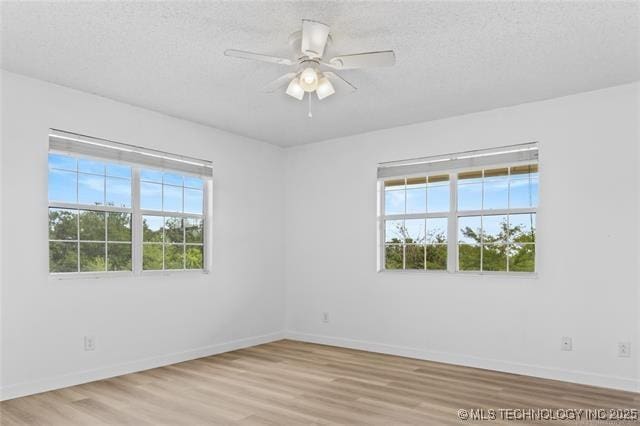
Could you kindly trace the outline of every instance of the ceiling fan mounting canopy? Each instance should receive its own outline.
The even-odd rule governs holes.
[[[357,90],[355,86],[331,70],[356,69],[374,67],[391,66],[395,64],[395,53],[391,50],[367,52],[337,56],[324,61],[327,46],[332,43],[329,26],[323,23],[311,20],[302,19],[302,29],[290,35],[289,42],[294,51],[293,58],[285,58],[250,52],[230,49],[225,51],[226,56],[296,67],[295,71],[286,74],[264,86],[263,91],[271,93],[287,85],[286,94],[299,100],[303,99],[305,93],[315,92],[320,100],[332,95],[336,92],[334,85],[339,86],[341,91],[350,92]]]

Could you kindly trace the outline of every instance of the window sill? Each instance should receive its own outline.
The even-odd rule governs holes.
[[[485,271],[459,271],[451,272],[444,270],[393,270],[383,269],[377,271],[378,273],[389,274],[444,274],[454,276],[483,276],[494,277],[513,278],[534,279],[538,279],[538,272],[501,272],[497,271],[493,272]]]
[[[445,270],[421,270],[415,269],[411,270],[395,269],[383,269],[378,271],[378,273],[401,274],[448,274],[449,272]]]
[[[91,279],[105,279],[129,277],[135,277],[134,273],[129,271],[123,271],[119,272],[80,272],[58,273],[49,273],[49,280],[68,280]]]
[[[146,276],[164,276],[181,275],[185,274],[189,275],[200,274],[209,274],[209,271],[204,269],[193,269],[189,270],[149,270],[140,272],[139,276],[145,277]]]
[[[133,278],[135,277],[156,276],[167,276],[189,274],[187,275],[200,274],[209,274],[208,270],[198,269],[200,270],[183,270],[161,271],[144,271],[137,274],[129,271],[115,272],[82,272],[60,273],[49,273],[49,279],[57,281],[60,280],[72,280],[95,279]]]

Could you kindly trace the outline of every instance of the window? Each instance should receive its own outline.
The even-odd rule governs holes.
[[[202,269],[204,254],[203,181],[196,178],[142,168],[140,175],[140,202],[142,214],[143,244],[143,270]]]
[[[206,270],[207,223],[206,208],[209,166],[205,163],[173,158],[168,154],[162,156],[157,152],[148,153],[137,147],[100,140],[99,150],[91,145],[96,139],[53,130],[50,136],[49,176],[49,273],[89,273],[138,272],[154,270]]]
[[[535,271],[536,233],[536,215],[538,200],[538,183],[537,144],[525,144],[481,152],[454,154],[447,156],[393,163],[379,166],[378,172],[379,178],[380,270],[417,270],[530,273]]]
[[[49,236],[50,272],[87,272],[132,271],[131,194],[131,167],[62,155],[49,154]]]
[[[447,270],[447,243],[449,200],[449,175],[436,175],[432,176],[393,179],[384,181],[385,215],[385,269]]]
[[[458,205],[457,215],[458,225],[458,271],[535,272],[535,241],[538,176],[538,168],[536,163],[516,166],[486,169],[458,173],[457,195]]]

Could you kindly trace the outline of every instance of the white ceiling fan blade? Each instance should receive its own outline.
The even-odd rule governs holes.
[[[340,56],[330,59],[327,65],[335,69],[350,69],[374,67],[378,67],[391,66],[395,64],[395,53],[391,49],[386,51],[368,52]]]
[[[271,93],[284,86],[290,83],[290,82],[294,77],[295,79],[296,73],[288,73],[266,84],[260,91],[267,93]]]
[[[312,58],[322,58],[329,34],[330,27],[322,23],[309,20],[302,20],[302,29],[301,50],[303,54]]]
[[[226,56],[244,59],[251,60],[273,63],[283,65],[293,65],[293,61],[289,59],[277,57],[251,52],[229,49],[224,52]]]
[[[324,72],[323,74],[333,83],[338,87],[338,91],[354,92],[358,89],[355,86],[337,74],[333,72]]]

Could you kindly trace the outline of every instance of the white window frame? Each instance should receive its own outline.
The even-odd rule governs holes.
[[[194,175],[203,181],[203,214],[150,210],[144,210],[140,208],[140,170],[154,168],[131,163],[115,161],[98,157],[76,154],[62,151],[50,150],[50,153],[68,156],[77,159],[85,159],[99,161],[108,164],[123,164],[132,168],[131,183],[131,208],[125,208],[101,205],[48,201],[47,211],[51,208],[107,212],[130,213],[131,219],[132,271],[97,271],[83,272],[79,270],[79,244],[78,248],[78,270],[71,272],[51,272],[48,266],[49,276],[56,279],[91,278],[154,275],[167,275],[189,273],[200,273],[209,274],[212,262],[211,245],[212,241],[211,222],[211,200],[212,178]],[[193,269],[177,269],[143,270],[143,230],[142,217],[145,215],[172,217],[194,218],[203,219],[203,268]],[[170,169],[165,169],[161,172],[169,172],[185,176],[190,174],[180,171],[174,171]],[[75,240],[63,240],[67,242],[80,242],[80,236]],[[50,241],[61,241],[47,239],[47,246]],[[48,251],[48,265],[50,261],[50,255]],[[183,192],[183,207],[184,205],[184,190]],[[185,240],[182,245],[188,245]],[[80,185],[76,179],[76,186]],[[103,243],[107,244],[106,238]]]
[[[377,268],[378,272],[393,273],[444,273],[468,275],[501,275],[531,277],[537,277],[538,269],[538,229],[536,229],[534,268],[534,272],[508,271],[482,271],[482,249],[481,253],[481,271],[465,271],[459,270],[458,218],[472,216],[505,215],[532,213],[536,215],[536,224],[538,207],[470,210],[458,210],[458,174],[462,172],[477,171],[482,171],[482,205],[484,205],[484,169],[503,168],[529,164],[539,165],[537,161],[525,161],[523,162],[497,163],[480,167],[468,167],[443,171],[435,171],[429,174],[410,174],[394,177],[378,178],[377,184],[378,204],[378,251]],[[406,260],[403,252],[403,269],[385,269],[386,252],[386,228],[385,224],[387,220],[419,219],[432,217],[437,218],[447,217],[447,270],[419,269],[404,269],[406,265]],[[426,178],[440,175],[449,175],[449,212],[385,215],[385,191],[384,182],[388,180],[407,178]],[[406,193],[405,195],[405,210],[406,208]]]

